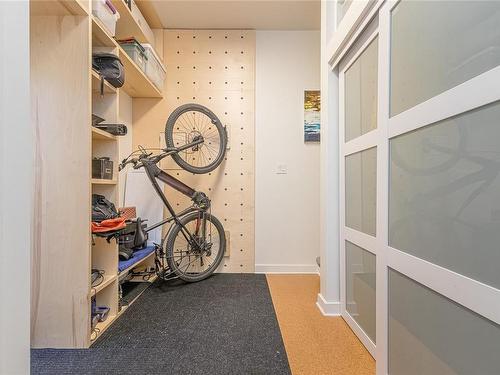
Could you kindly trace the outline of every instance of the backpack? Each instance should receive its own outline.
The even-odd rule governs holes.
[[[119,58],[115,55],[111,53],[93,53],[92,58],[92,67],[100,74],[101,78],[101,86],[100,90],[102,96],[104,92],[104,79],[116,88],[122,87],[125,81],[125,74],[123,65]]]
[[[114,204],[108,200],[104,196],[97,194],[92,194],[92,221],[98,223],[104,220],[113,219],[118,217],[120,215],[116,209]]]

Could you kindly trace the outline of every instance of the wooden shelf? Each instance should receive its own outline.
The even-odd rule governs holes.
[[[105,28],[100,21],[96,17],[92,15],[92,46],[107,47],[113,47],[115,48],[119,46],[114,39],[110,36]]]
[[[117,182],[114,178],[113,180],[101,179],[96,179],[92,178],[91,181],[92,184],[95,185],[116,185],[117,183]]]
[[[95,127],[92,127],[92,138],[93,140],[110,141],[117,141],[117,137],[103,130],[99,129]]]
[[[100,93],[101,82],[101,78],[99,74],[94,70],[92,68],[92,89],[94,92],[98,92]],[[104,81],[104,93],[111,94],[116,94],[117,91],[115,87],[113,87],[110,83],[105,80]]]
[[[33,15],[47,15],[62,16],[67,15],[84,16],[89,14],[80,0],[30,0],[30,13]]]
[[[133,269],[144,262],[145,261],[155,255],[155,252],[153,252],[148,255],[134,264],[122,271],[118,274],[118,277],[127,273],[131,270]]]
[[[119,46],[119,57],[124,66],[125,72],[125,83],[122,89],[133,98],[139,97],[150,98],[162,98],[162,93],[149,79],[145,74],[135,63],[123,49]]]
[[[97,334],[93,335],[92,336],[92,343],[94,343],[105,331],[116,319],[119,315],[108,315],[107,319],[103,322],[100,322],[96,324]]]
[[[130,10],[123,0],[112,0],[113,4],[119,13],[120,17],[117,24],[116,31],[116,39],[119,40],[128,38],[133,37],[141,43],[154,43],[148,40],[141,27],[136,21],[133,17]]]
[[[114,275],[112,275],[104,276],[104,280],[102,283],[95,287],[91,287],[91,296],[93,296],[95,295],[104,289],[108,286],[112,284],[112,282],[116,280],[117,276],[116,274]]]

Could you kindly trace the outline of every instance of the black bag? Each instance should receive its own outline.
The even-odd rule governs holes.
[[[148,235],[144,230],[146,226],[142,221],[140,217],[133,221],[127,221],[126,228],[122,229],[118,238],[119,249],[119,253],[120,259],[125,260],[129,259],[133,254],[133,250],[140,249],[144,248],[147,245]]]
[[[116,88],[122,87],[125,81],[125,74],[123,65],[119,58],[115,55],[111,53],[94,53],[92,56],[92,67],[100,74],[101,78],[101,96],[104,91],[104,79]]]
[[[104,220],[111,219],[118,217],[120,215],[116,209],[114,204],[101,195],[93,194],[92,197],[92,222],[100,222]]]

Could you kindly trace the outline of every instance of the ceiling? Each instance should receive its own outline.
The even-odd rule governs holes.
[[[196,1],[186,0],[149,0],[149,6],[154,9],[159,23],[165,28],[202,29],[246,29],[269,30],[320,30],[320,0],[244,0],[240,1],[228,0],[217,1],[209,0],[200,0]]]

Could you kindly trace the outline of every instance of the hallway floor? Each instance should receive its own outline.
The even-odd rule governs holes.
[[[53,349],[32,349],[32,374],[117,374],[130,373],[139,374],[268,375],[328,375],[375,374],[374,361],[346,324],[340,317],[323,317],[314,303],[319,289],[319,277],[315,275],[218,274],[200,283],[186,284],[181,282],[155,283],[105,332],[90,349],[69,350]]]
[[[326,317],[321,314],[315,303],[319,292],[320,278],[316,275],[267,275],[267,280],[273,301],[291,370],[293,375],[370,375],[375,374],[375,361],[341,317]]]

